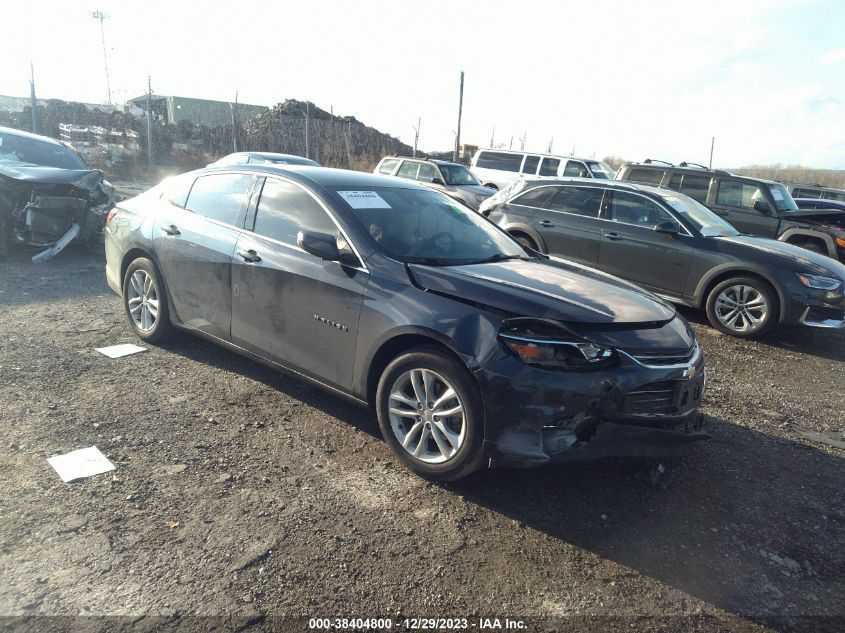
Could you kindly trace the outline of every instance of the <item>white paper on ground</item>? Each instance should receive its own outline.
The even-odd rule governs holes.
[[[54,468],[64,482],[68,482],[78,479],[85,478],[114,470],[115,466],[102,454],[95,445],[84,449],[79,449],[63,455],[55,455],[47,459],[48,463]]]
[[[338,191],[337,193],[349,204],[352,209],[377,209],[381,208],[388,209],[392,208],[377,192],[371,191]]]
[[[110,358],[118,358],[132,354],[147,351],[147,349],[133,344],[120,344],[101,348],[96,348],[94,349]]]

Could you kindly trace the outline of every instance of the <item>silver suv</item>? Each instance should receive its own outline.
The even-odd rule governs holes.
[[[417,181],[425,185],[443,192],[474,210],[478,210],[481,203],[495,193],[493,189],[482,186],[476,177],[463,165],[447,161],[430,159],[389,156],[381,159],[373,173],[399,177]]]

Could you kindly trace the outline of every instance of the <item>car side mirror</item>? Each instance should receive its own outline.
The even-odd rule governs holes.
[[[434,184],[442,186],[446,185],[442,178],[437,177],[435,177],[431,179],[431,184]]]
[[[764,214],[771,214],[771,208],[769,204],[766,200],[762,199],[756,199],[753,206],[754,210]]]
[[[302,250],[323,260],[330,261],[341,261],[341,253],[338,247],[336,238],[332,235],[308,231],[299,231],[297,238],[297,243]]]
[[[678,225],[674,222],[668,220],[658,223],[654,228],[655,232],[667,235],[676,236],[679,234],[680,230]]]

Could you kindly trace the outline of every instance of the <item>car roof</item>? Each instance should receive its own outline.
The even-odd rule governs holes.
[[[452,165],[463,166],[461,163],[440,159],[417,157],[413,157],[397,155],[390,155],[382,158],[380,162],[388,159],[393,160],[404,160],[431,163],[437,165]]]
[[[0,126],[0,133],[8,135],[17,136],[50,143],[56,145],[67,147],[65,144],[58,140],[53,138],[17,129]]]
[[[574,177],[546,178],[525,179],[526,185],[520,192],[520,193],[529,188],[544,185],[562,185],[564,184],[611,188],[626,191],[639,191],[662,196],[672,193],[678,193],[673,190],[637,183],[633,181],[621,181],[605,179]]]
[[[516,150],[507,149],[481,148],[474,154],[476,155],[484,151],[502,153],[524,155],[529,155],[543,157],[548,157],[562,159],[566,160],[570,159],[574,160],[599,163],[603,161],[598,159],[568,155],[560,155],[541,152],[536,152]]]
[[[699,167],[657,163],[630,162],[625,164],[621,167],[632,167],[650,169],[664,171],[670,170],[693,174],[706,175],[711,177],[720,176],[730,176],[731,178],[742,179],[748,181],[759,182],[769,184],[783,184],[778,181],[752,176],[737,174],[723,170],[713,169],[703,169]]]
[[[229,165],[211,166],[197,171],[198,174],[206,173],[240,171],[255,172],[261,174],[285,176],[305,184],[309,184],[325,187],[379,187],[416,189],[424,191],[431,191],[431,189],[408,180],[365,172],[307,165],[278,165],[265,163],[261,164]]]

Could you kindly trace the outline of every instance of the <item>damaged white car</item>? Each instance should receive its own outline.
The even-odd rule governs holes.
[[[9,245],[18,244],[44,249],[31,258],[36,262],[45,261],[59,252],[72,241],[100,239],[107,215],[114,201],[114,189],[104,178],[100,170],[90,169],[71,146],[54,139],[0,126],[0,259],[5,258]]]

